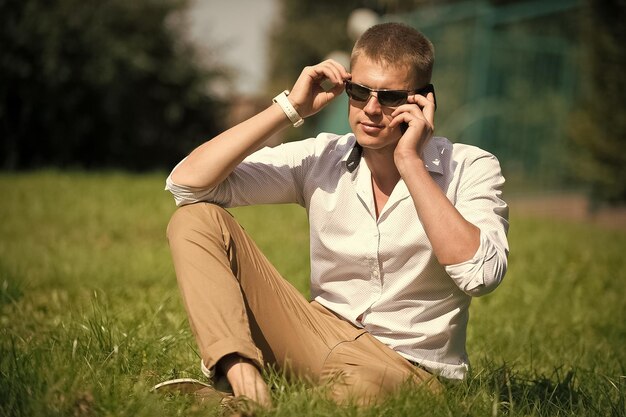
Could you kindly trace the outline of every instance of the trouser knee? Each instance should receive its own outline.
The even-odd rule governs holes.
[[[225,216],[231,216],[228,212],[220,206],[210,203],[196,203],[194,204],[186,205],[179,208],[174,212],[167,226],[166,235],[170,245],[176,244],[179,239],[187,240],[187,238],[196,233],[210,234],[214,232],[221,234],[221,219]]]

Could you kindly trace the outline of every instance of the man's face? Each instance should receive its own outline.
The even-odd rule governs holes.
[[[393,150],[397,142],[402,135],[400,125],[390,129],[389,124],[392,119],[391,114],[396,107],[381,106],[374,92],[367,102],[361,102],[351,99],[349,101],[349,123],[358,143],[366,149],[381,150],[388,147]],[[387,66],[373,62],[365,56],[360,56],[352,67],[352,82],[374,89],[410,90],[415,89],[413,73],[407,68],[401,68]]]

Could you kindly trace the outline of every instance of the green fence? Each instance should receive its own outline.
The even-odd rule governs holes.
[[[495,6],[485,1],[469,1],[451,4],[420,7],[410,14],[399,16],[385,16],[384,20],[401,20],[423,31],[435,43],[436,55],[434,80],[439,105],[436,123],[437,134],[449,137],[453,141],[475,144],[497,155],[501,162],[506,176],[512,181],[540,186],[561,187],[567,185],[568,173],[567,155],[569,114],[574,105],[578,86],[578,16],[580,5],[576,0],[535,0]],[[345,98],[320,116],[317,126],[330,131],[347,131],[347,106]]]

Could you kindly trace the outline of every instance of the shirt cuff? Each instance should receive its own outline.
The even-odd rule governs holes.
[[[493,291],[500,281],[501,277],[494,276],[492,272],[496,269],[493,264],[497,259],[497,251],[495,247],[489,240],[485,234],[481,231],[480,238],[480,244],[474,256],[469,260],[457,264],[445,266],[445,269],[448,274],[455,282],[459,288],[467,294],[473,296],[481,296]]]
[[[204,375],[207,378],[211,380],[215,374],[214,368],[210,369],[206,367],[203,360],[201,360],[201,371]]]

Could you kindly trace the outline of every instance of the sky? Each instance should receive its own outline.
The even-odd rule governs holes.
[[[237,92],[244,94],[255,94],[261,92],[266,81],[268,64],[267,56],[269,31],[276,18],[279,3],[275,0],[193,0],[189,16],[189,36],[200,48],[207,47],[214,51],[217,44],[219,59],[235,70]]]

